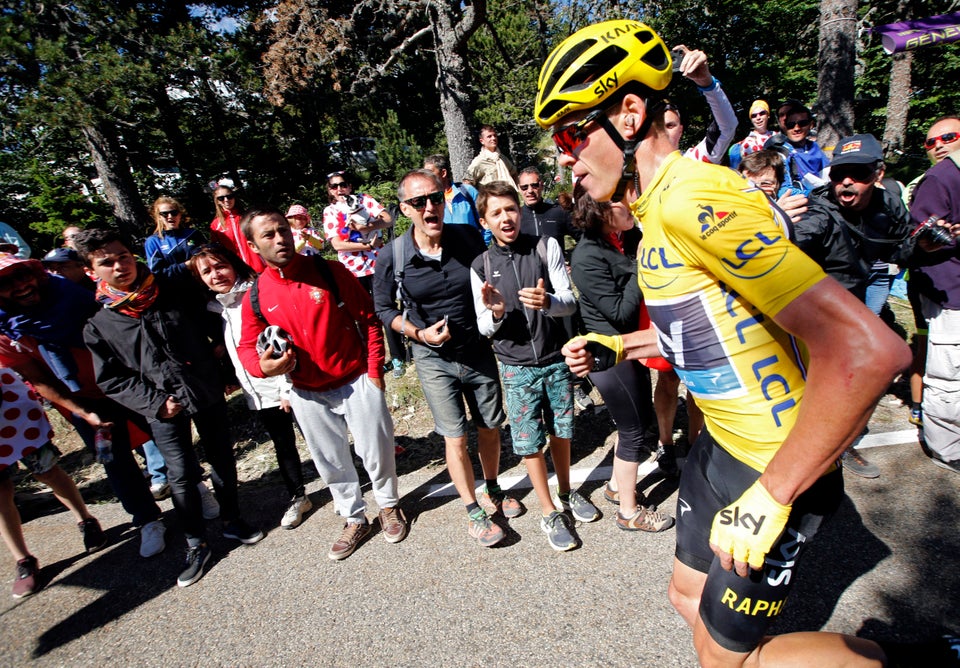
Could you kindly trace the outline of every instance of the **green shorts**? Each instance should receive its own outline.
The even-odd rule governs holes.
[[[574,378],[564,361],[542,367],[501,365],[501,374],[508,420],[510,426],[514,453],[519,456],[533,455],[545,445],[548,432],[559,438],[572,438],[574,409],[573,396],[573,384]]]

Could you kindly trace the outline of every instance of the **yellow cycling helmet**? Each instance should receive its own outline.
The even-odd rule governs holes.
[[[569,37],[553,50],[541,70],[538,81],[538,94],[534,111],[535,120],[540,127],[546,129],[571,112],[594,108],[613,96],[627,83],[636,82],[652,90],[659,91],[666,88],[672,78],[672,61],[664,42],[651,28],[641,22],[628,20],[616,20],[595,24],[582,29]]]

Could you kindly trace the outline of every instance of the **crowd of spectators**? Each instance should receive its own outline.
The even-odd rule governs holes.
[[[390,243],[395,216],[371,195],[353,192],[357,181],[345,170],[330,173],[320,227],[303,204],[244,210],[230,185],[216,184],[208,243],[177,198],[160,196],[149,209],[155,228],[140,249],[109,230],[65,228],[63,245],[38,260],[13,230],[0,229],[0,362],[4,402],[22,402],[31,424],[8,418],[15,447],[0,460],[0,529],[18,564],[13,596],[26,596],[41,586],[38,561],[26,548],[12,502],[11,474],[19,460],[73,512],[88,552],[103,546],[104,534],[63,472],[39,400],[63,412],[104,467],[114,492],[141,533],[141,557],[150,558],[165,551],[165,526],[157,502],[170,494],[187,546],[180,587],[198,582],[210,562],[207,522],[221,516],[223,536],[251,545],[265,534],[242,519],[225,395],[239,386],[273,442],[289,502],[279,524],[294,530],[311,507],[294,438],[296,424],[345,524],[328,557],[345,560],[371,530],[353,459],[355,452],[371,480],[383,536],[390,542],[403,541],[409,528],[398,498],[393,423],[384,398],[385,376],[400,377],[412,365],[444,445],[447,468],[465,510],[468,535],[484,547],[504,539],[503,522],[527,510],[498,484],[502,424],[509,423],[513,450],[527,465],[550,548],[565,552],[581,542],[572,520],[591,522],[601,515],[591,500],[570,486],[570,455],[574,406],[593,403],[561,355],[562,344],[582,332],[611,337],[651,328],[636,262],[646,252],[633,214],[620,203],[598,202],[578,188],[572,211],[544,198],[546,179],[536,165],[519,170],[499,149],[497,130],[485,124],[479,131],[481,150],[458,183],[445,155],[432,155],[398,182],[399,209],[413,224]],[[951,362],[960,343],[960,261],[953,238],[960,220],[960,118],[946,115],[931,126],[925,145],[934,166],[909,188],[885,178],[882,145],[870,134],[846,136],[827,152],[815,142],[812,109],[795,99],[775,106],[758,99],[749,106],[750,133],[735,144],[736,116],[703,52],[679,47],[679,72],[699,87],[714,117],[703,139],[684,153],[684,160],[731,165],[744,192],[761,191],[780,232],[881,318],[894,277],[907,267],[916,323],[910,420],[921,427],[921,443],[935,465],[960,473],[960,378]],[[679,476],[683,465],[673,443],[680,379],[663,358],[624,361],[588,374],[617,428],[613,472],[602,497],[618,507],[614,522],[625,531],[663,532],[675,519],[650,505],[636,488],[638,464],[652,454],[664,476]],[[677,150],[682,140],[681,111],[668,103],[652,109],[649,122]],[[844,468],[868,478],[881,473],[851,446],[842,458]],[[688,440],[694,441],[703,426],[694,388],[687,388]],[[214,488],[209,492],[192,442],[192,425],[198,431]],[[477,488],[467,444],[472,423],[484,482]],[[141,450],[151,477],[145,480],[131,451]],[[550,490],[545,450],[549,450],[558,487]],[[722,214],[704,209],[701,222]]]

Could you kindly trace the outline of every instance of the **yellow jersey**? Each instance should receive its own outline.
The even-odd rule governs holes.
[[[820,268],[787,238],[764,194],[728,168],[682,158],[679,152],[669,155],[640,199],[630,207],[644,231],[638,257],[638,278],[663,356],[673,365],[703,411],[706,426],[717,443],[746,465],[762,472],[794,424],[805,384],[806,352],[801,343],[778,326],[772,319],[791,301],[826,276]]]

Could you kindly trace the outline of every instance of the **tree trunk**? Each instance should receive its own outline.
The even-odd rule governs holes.
[[[433,27],[438,71],[438,88],[440,95],[440,103],[453,178],[458,181],[462,179],[472,159],[476,143],[473,139],[477,133],[471,128],[471,110],[466,52],[468,39],[481,23],[486,13],[486,0],[475,0],[463,13],[459,21],[454,22],[453,11],[459,11],[459,5],[449,11],[431,11],[431,22]]]
[[[854,71],[856,60],[857,14],[857,0],[820,0],[820,35],[819,40],[817,109],[818,115],[818,143],[828,153],[840,138],[853,134],[854,122]]]
[[[202,185],[198,180],[197,169],[185,138],[179,124],[180,116],[179,111],[170,99],[166,87],[162,83],[151,90],[151,95],[157,105],[161,128],[170,143],[174,158],[180,170],[181,177],[188,201],[192,202],[208,204],[208,196]]]
[[[888,95],[886,123],[882,142],[885,154],[892,157],[901,153],[907,128],[910,95],[912,86],[912,70],[913,50],[900,53],[893,54]]]
[[[133,178],[126,153],[120,142],[115,128],[106,121],[99,121],[81,128],[101,182],[106,198],[113,208],[117,226],[120,232],[132,240],[139,241],[143,239],[151,224],[143,201]]]

